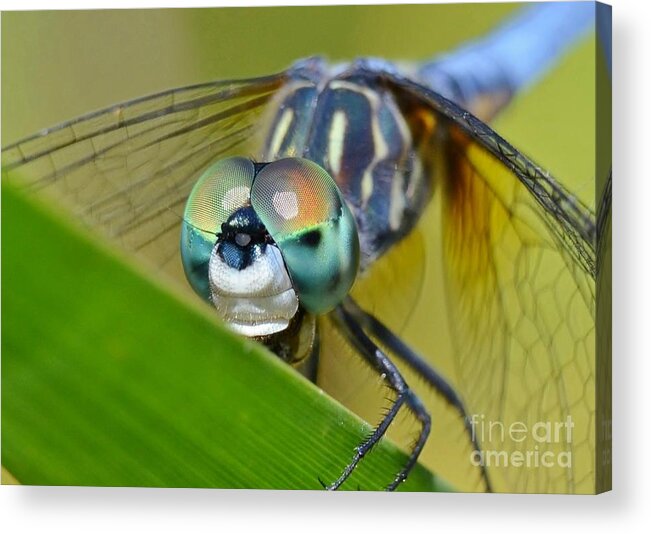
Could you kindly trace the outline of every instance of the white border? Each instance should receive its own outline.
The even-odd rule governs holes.
[[[292,492],[86,488],[56,488],[0,487],[0,527],[5,532],[87,533],[146,532],[166,533],[203,530],[236,532],[330,533],[381,531],[415,534],[422,532],[490,531],[526,533],[564,531],[618,532],[632,530],[646,519],[648,530],[651,475],[649,452],[651,419],[645,410],[651,406],[651,350],[650,343],[651,277],[649,212],[651,207],[651,167],[649,141],[651,75],[647,65],[651,53],[648,3],[640,1],[612,0],[614,7],[614,240],[614,352],[614,492],[597,497],[450,495]],[[153,1],[58,1],[55,6],[45,1],[0,1],[0,10],[181,6],[181,2]],[[287,0],[279,2],[252,1],[250,5],[349,3],[392,3],[388,2],[295,2]],[[208,2],[193,0],[191,6],[242,5],[238,2]]]

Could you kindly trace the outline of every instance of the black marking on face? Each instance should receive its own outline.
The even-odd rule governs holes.
[[[251,206],[245,206],[234,212],[226,222],[222,224],[221,231],[217,236],[217,252],[225,263],[234,269],[242,270],[252,264],[256,257],[263,253],[267,243],[273,242],[265,227]]]
[[[322,238],[322,234],[320,230],[315,229],[306,233],[301,236],[301,243],[309,247],[314,248],[318,247],[320,243]]]

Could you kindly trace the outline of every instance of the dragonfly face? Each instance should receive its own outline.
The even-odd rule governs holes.
[[[193,189],[186,206],[181,241],[181,254],[186,275],[196,292],[214,304],[223,319],[237,332],[254,337],[268,336],[287,329],[297,313],[299,304],[310,313],[323,313],[329,311],[342,301],[356,277],[359,257],[359,245],[354,220],[334,181],[325,170],[307,159],[288,158],[265,164],[257,164],[243,158],[229,158],[212,165],[201,177]]]

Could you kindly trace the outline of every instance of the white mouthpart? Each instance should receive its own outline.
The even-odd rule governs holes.
[[[217,252],[217,246],[213,249],[209,264],[209,277],[213,303],[219,314],[235,332],[251,337],[266,336],[286,329],[298,309],[298,298],[294,290],[279,250],[273,245],[266,245],[264,254],[256,256],[250,265],[240,271],[225,263]]]

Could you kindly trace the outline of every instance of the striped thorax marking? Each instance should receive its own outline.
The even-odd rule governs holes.
[[[294,117],[294,109],[290,108],[282,110],[280,117],[274,129],[270,144],[270,150],[272,154],[279,154],[283,141],[286,139],[289,129]]]
[[[369,119],[371,123],[372,141],[371,152],[374,156],[364,171],[361,178],[361,206],[363,210],[366,207],[374,189],[374,184],[373,171],[379,162],[386,158],[389,153],[388,147],[379,124],[379,116],[380,99],[377,92],[361,85],[346,81],[335,81],[330,84],[331,89],[336,90],[341,89],[358,93],[368,100],[370,107]],[[331,141],[330,146],[333,146],[338,140],[334,120],[330,131]],[[337,152],[343,154],[343,145]],[[342,114],[342,110],[335,113]],[[341,138],[342,143],[345,138]]]
[[[334,174],[336,175],[340,174],[343,155],[344,142],[346,135],[347,124],[348,120],[345,112],[341,110],[335,110],[329,132],[328,160],[331,168]]]
[[[309,141],[309,136],[312,123],[312,116],[319,92],[313,83],[302,80],[296,80],[289,83],[274,97],[274,101],[269,107],[271,113],[268,130],[266,133],[262,158],[265,161],[272,161],[286,157],[299,157],[304,156],[306,147]]]

